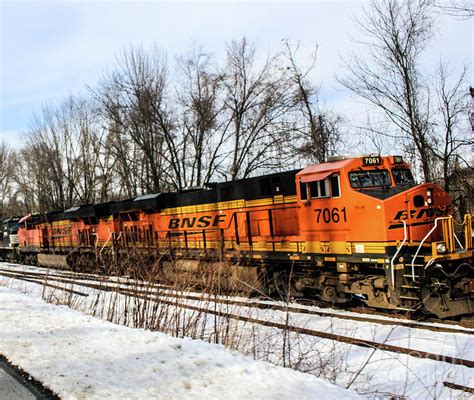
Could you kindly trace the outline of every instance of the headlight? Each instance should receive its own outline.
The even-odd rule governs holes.
[[[428,205],[434,204],[433,203],[433,191],[432,189],[428,189],[427,192],[427,201]]]
[[[447,249],[445,244],[443,243],[438,243],[436,246],[436,248],[437,252],[441,254],[446,253]]]

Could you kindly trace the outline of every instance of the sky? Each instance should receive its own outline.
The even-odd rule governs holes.
[[[365,1],[264,1],[260,2],[242,1],[238,2],[224,1],[99,1],[16,1],[0,0],[0,138],[13,146],[20,145],[35,113],[39,113],[46,104],[57,104],[70,94],[86,94],[87,86],[94,87],[107,70],[113,67],[118,53],[129,46],[143,45],[147,49],[156,44],[171,57],[187,52],[192,42],[200,43],[220,61],[224,58],[226,42],[246,36],[262,53],[278,51],[282,46],[282,38],[301,42],[303,60],[318,43],[318,62],[313,78],[321,87],[321,94],[326,106],[345,115],[348,121],[366,117],[367,110],[363,104],[340,86],[334,77],[344,75],[341,57],[356,49],[359,54],[365,54],[350,38],[358,35],[354,19],[361,16]],[[438,19],[438,28],[429,48],[424,55],[424,68],[432,71],[441,58],[450,62],[453,68],[458,69],[464,64],[472,64],[473,48],[473,21],[440,15]]]

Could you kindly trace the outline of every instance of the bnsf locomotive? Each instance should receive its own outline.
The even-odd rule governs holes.
[[[71,266],[78,257],[89,257],[93,261],[104,254],[113,254],[116,260],[132,253],[142,253],[155,260],[173,260],[184,269],[199,269],[203,264],[218,265],[240,282],[259,283],[260,289],[271,293],[290,289],[292,296],[318,299],[327,302],[344,304],[357,297],[371,308],[417,310],[443,318],[473,313],[474,287],[472,229],[472,215],[466,215],[460,225],[453,220],[451,196],[433,183],[416,185],[408,165],[398,156],[370,156],[335,160],[303,169],[217,184],[205,189],[147,195],[122,201],[76,207],[60,212],[26,216],[16,221],[10,219],[12,244],[3,246],[3,258],[47,266]]]

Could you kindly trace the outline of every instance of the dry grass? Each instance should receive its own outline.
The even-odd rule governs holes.
[[[242,308],[232,304],[218,303],[217,299],[231,299],[235,296],[245,297],[262,290],[256,285],[232,282],[232,265],[221,263],[206,264],[192,263],[183,263],[179,260],[150,258],[132,254],[123,259],[119,266],[109,260],[102,264],[99,285],[103,290],[84,289],[80,284],[67,286],[70,290],[88,291],[89,297],[82,297],[47,286],[49,278],[45,278],[42,292],[44,300],[56,304],[62,304],[108,321],[132,327],[162,332],[175,337],[187,337],[223,345],[254,358],[315,375],[331,382],[353,388],[371,395],[386,398],[403,398],[403,396],[388,393],[371,386],[370,364],[375,351],[369,352],[366,361],[356,366],[349,363],[349,352],[343,351],[340,343],[294,333],[287,329],[279,329],[226,318],[226,314],[242,314]],[[291,314],[288,307],[279,321],[289,327],[291,323]],[[281,299],[289,308],[292,292],[288,292]],[[181,296],[192,293],[200,296],[200,300],[191,300]],[[248,317],[256,317],[254,308],[246,311]],[[190,309],[185,306],[193,306],[202,310]],[[213,310],[212,314],[206,313],[206,309]]]

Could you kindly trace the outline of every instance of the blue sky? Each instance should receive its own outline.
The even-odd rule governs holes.
[[[107,68],[112,66],[118,52],[127,46],[142,44],[145,48],[156,44],[167,52],[170,57],[185,52],[193,41],[201,43],[221,61],[224,54],[226,41],[247,36],[263,52],[279,50],[282,37],[301,41],[308,53],[316,42],[319,46],[318,67],[313,78],[321,84],[326,104],[336,111],[361,115],[365,109],[337,84],[333,74],[343,74],[340,57],[355,47],[349,36],[356,34],[353,18],[361,15],[363,1],[316,1],[294,2],[289,1],[241,2],[219,1],[204,2],[194,1],[181,2],[83,1],[29,1],[21,2],[0,0],[0,138],[15,146],[19,144],[33,116],[47,103],[56,103],[69,94],[84,93],[86,85],[94,86]],[[454,68],[473,62],[472,21],[439,16],[439,28],[425,57],[426,70],[434,69],[441,57],[450,61]]]

